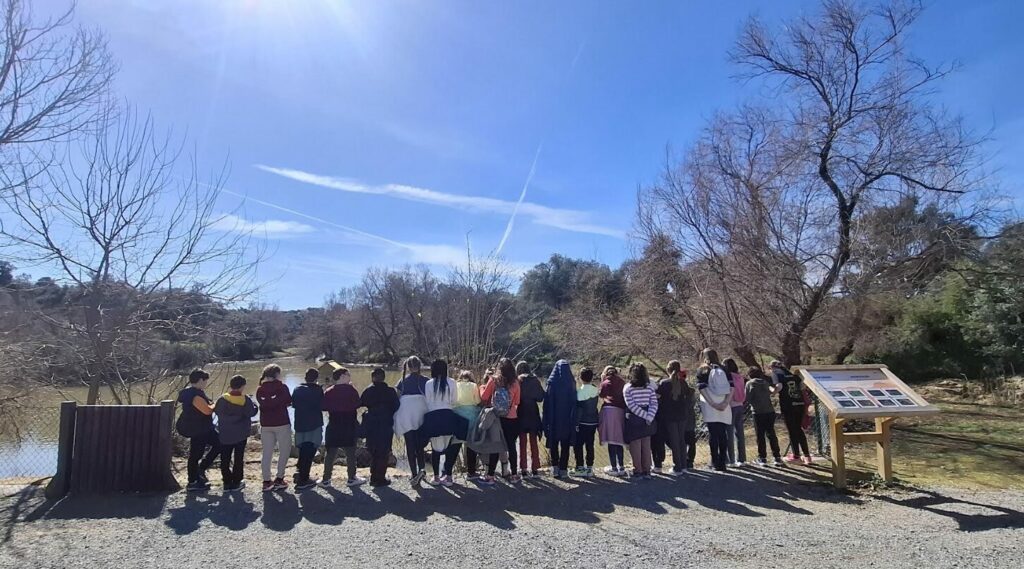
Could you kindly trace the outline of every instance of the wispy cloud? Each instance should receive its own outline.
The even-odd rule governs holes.
[[[419,187],[398,184],[370,185],[354,180],[316,174],[294,169],[256,165],[261,170],[297,181],[326,188],[353,193],[383,195],[399,199],[437,205],[457,209],[511,215],[515,212],[528,217],[535,223],[568,231],[609,236],[622,239],[626,236],[623,231],[596,223],[591,212],[569,209],[553,208],[529,202],[520,203],[487,197],[452,194]]]
[[[263,234],[269,237],[285,237],[300,234],[307,234],[315,231],[314,227],[300,222],[284,220],[272,220],[252,221],[233,214],[226,214],[211,223],[210,228],[217,231],[230,232]]]
[[[356,238],[364,243],[396,249],[404,252],[409,262],[442,265],[454,265],[464,263],[466,258],[466,252],[464,248],[441,244],[408,243],[394,240],[315,216],[242,194],[222,187],[221,192],[227,194],[317,223],[327,228],[332,228],[340,231],[344,236]]]
[[[536,167],[543,145],[541,142],[536,151],[528,175],[521,191],[520,197],[516,203],[512,213],[509,218],[506,228],[501,240],[495,250],[495,256],[500,255],[513,230],[515,218],[527,195],[527,191],[536,171]]]

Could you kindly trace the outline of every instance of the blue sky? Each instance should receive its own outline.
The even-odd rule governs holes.
[[[116,84],[119,95],[153,114],[159,124],[189,135],[203,166],[213,172],[227,161],[231,172],[220,205],[222,231],[249,227],[268,240],[272,257],[260,268],[261,300],[286,309],[320,305],[328,292],[356,282],[366,266],[425,263],[440,267],[464,260],[467,237],[474,254],[485,255],[498,249],[514,270],[523,270],[556,252],[617,265],[631,253],[630,234],[636,187],[655,181],[668,147],[685,148],[711,114],[749,97],[753,92],[735,79],[726,55],[744,20],[755,12],[773,23],[817,7],[816,1],[731,2],[689,1],[659,2],[413,2],[325,0],[78,0],[78,19],[104,29],[122,68]],[[958,59],[963,69],[943,87],[942,100],[980,131],[992,131],[992,148],[1006,190],[1015,196],[1024,177],[1024,107],[1020,104],[1024,81],[1024,2],[934,0],[912,34],[911,49],[931,62]]]

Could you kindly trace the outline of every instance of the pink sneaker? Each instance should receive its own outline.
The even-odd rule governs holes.
[[[806,465],[811,465],[813,462],[813,458],[810,456],[807,456],[803,457],[803,463]]]
[[[784,459],[785,461],[791,463],[796,463],[801,462],[801,459],[797,458],[793,453],[789,453]]]

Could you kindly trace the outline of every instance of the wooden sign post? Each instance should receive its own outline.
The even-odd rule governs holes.
[[[833,479],[834,487],[845,488],[847,481],[845,458],[845,445],[853,443],[875,443],[878,473],[884,481],[892,480],[891,427],[896,418],[903,416],[916,416],[937,414],[939,409],[931,405],[897,377],[884,365],[869,365],[815,366],[800,366],[794,368],[806,385],[828,409]],[[850,419],[874,420],[874,432],[844,433],[843,425]]]

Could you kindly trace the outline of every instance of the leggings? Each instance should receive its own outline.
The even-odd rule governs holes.
[[[220,446],[217,432],[211,429],[207,434],[189,438],[189,452],[187,465],[188,479],[189,483],[193,483],[205,478],[205,473],[219,454]]]
[[[541,465],[539,453],[538,436],[534,431],[529,433],[521,433],[519,441],[519,464],[520,468],[524,473],[528,470],[527,451],[529,451],[532,467],[532,471],[537,472]]]
[[[518,419],[500,418],[501,427],[507,444],[508,458],[512,475],[517,475],[517,457],[518,439],[520,432]]]
[[[786,427],[789,435],[791,448],[794,457],[801,458],[801,450],[804,456],[811,456],[808,446],[807,439],[802,427],[803,419],[806,413],[805,408],[801,406],[783,411],[783,415]]]
[[[409,431],[404,434],[404,439],[406,448],[407,458],[410,470],[410,474],[414,476],[425,469],[426,454],[424,448],[426,443],[420,435],[418,430]]]
[[[712,465],[717,470],[724,470],[728,459],[727,454],[728,439],[727,434],[727,430],[731,426],[725,423],[711,422],[707,424],[709,435],[709,443]]]
[[[577,436],[576,443],[574,447],[574,455],[577,468],[585,467],[593,467],[594,463],[594,438],[597,428],[597,424],[579,424],[577,431]],[[585,461],[584,458],[584,449],[585,451]]]
[[[624,470],[624,447],[621,445],[610,443],[608,445],[608,451],[610,466],[615,470]]]
[[[350,481],[356,478],[357,467],[356,452],[356,446],[349,446],[347,447],[327,447],[323,471],[323,480],[327,481],[331,480],[335,461],[340,450],[344,452],[348,478]]]
[[[431,450],[431,466],[435,476],[450,476],[457,458],[462,446],[461,443],[452,442],[444,451],[440,452]],[[445,461],[443,470],[442,472],[440,462],[443,455]]]
[[[473,477],[477,475],[478,469],[478,463],[479,455],[467,445],[465,448],[465,456],[467,473],[469,477]]]

